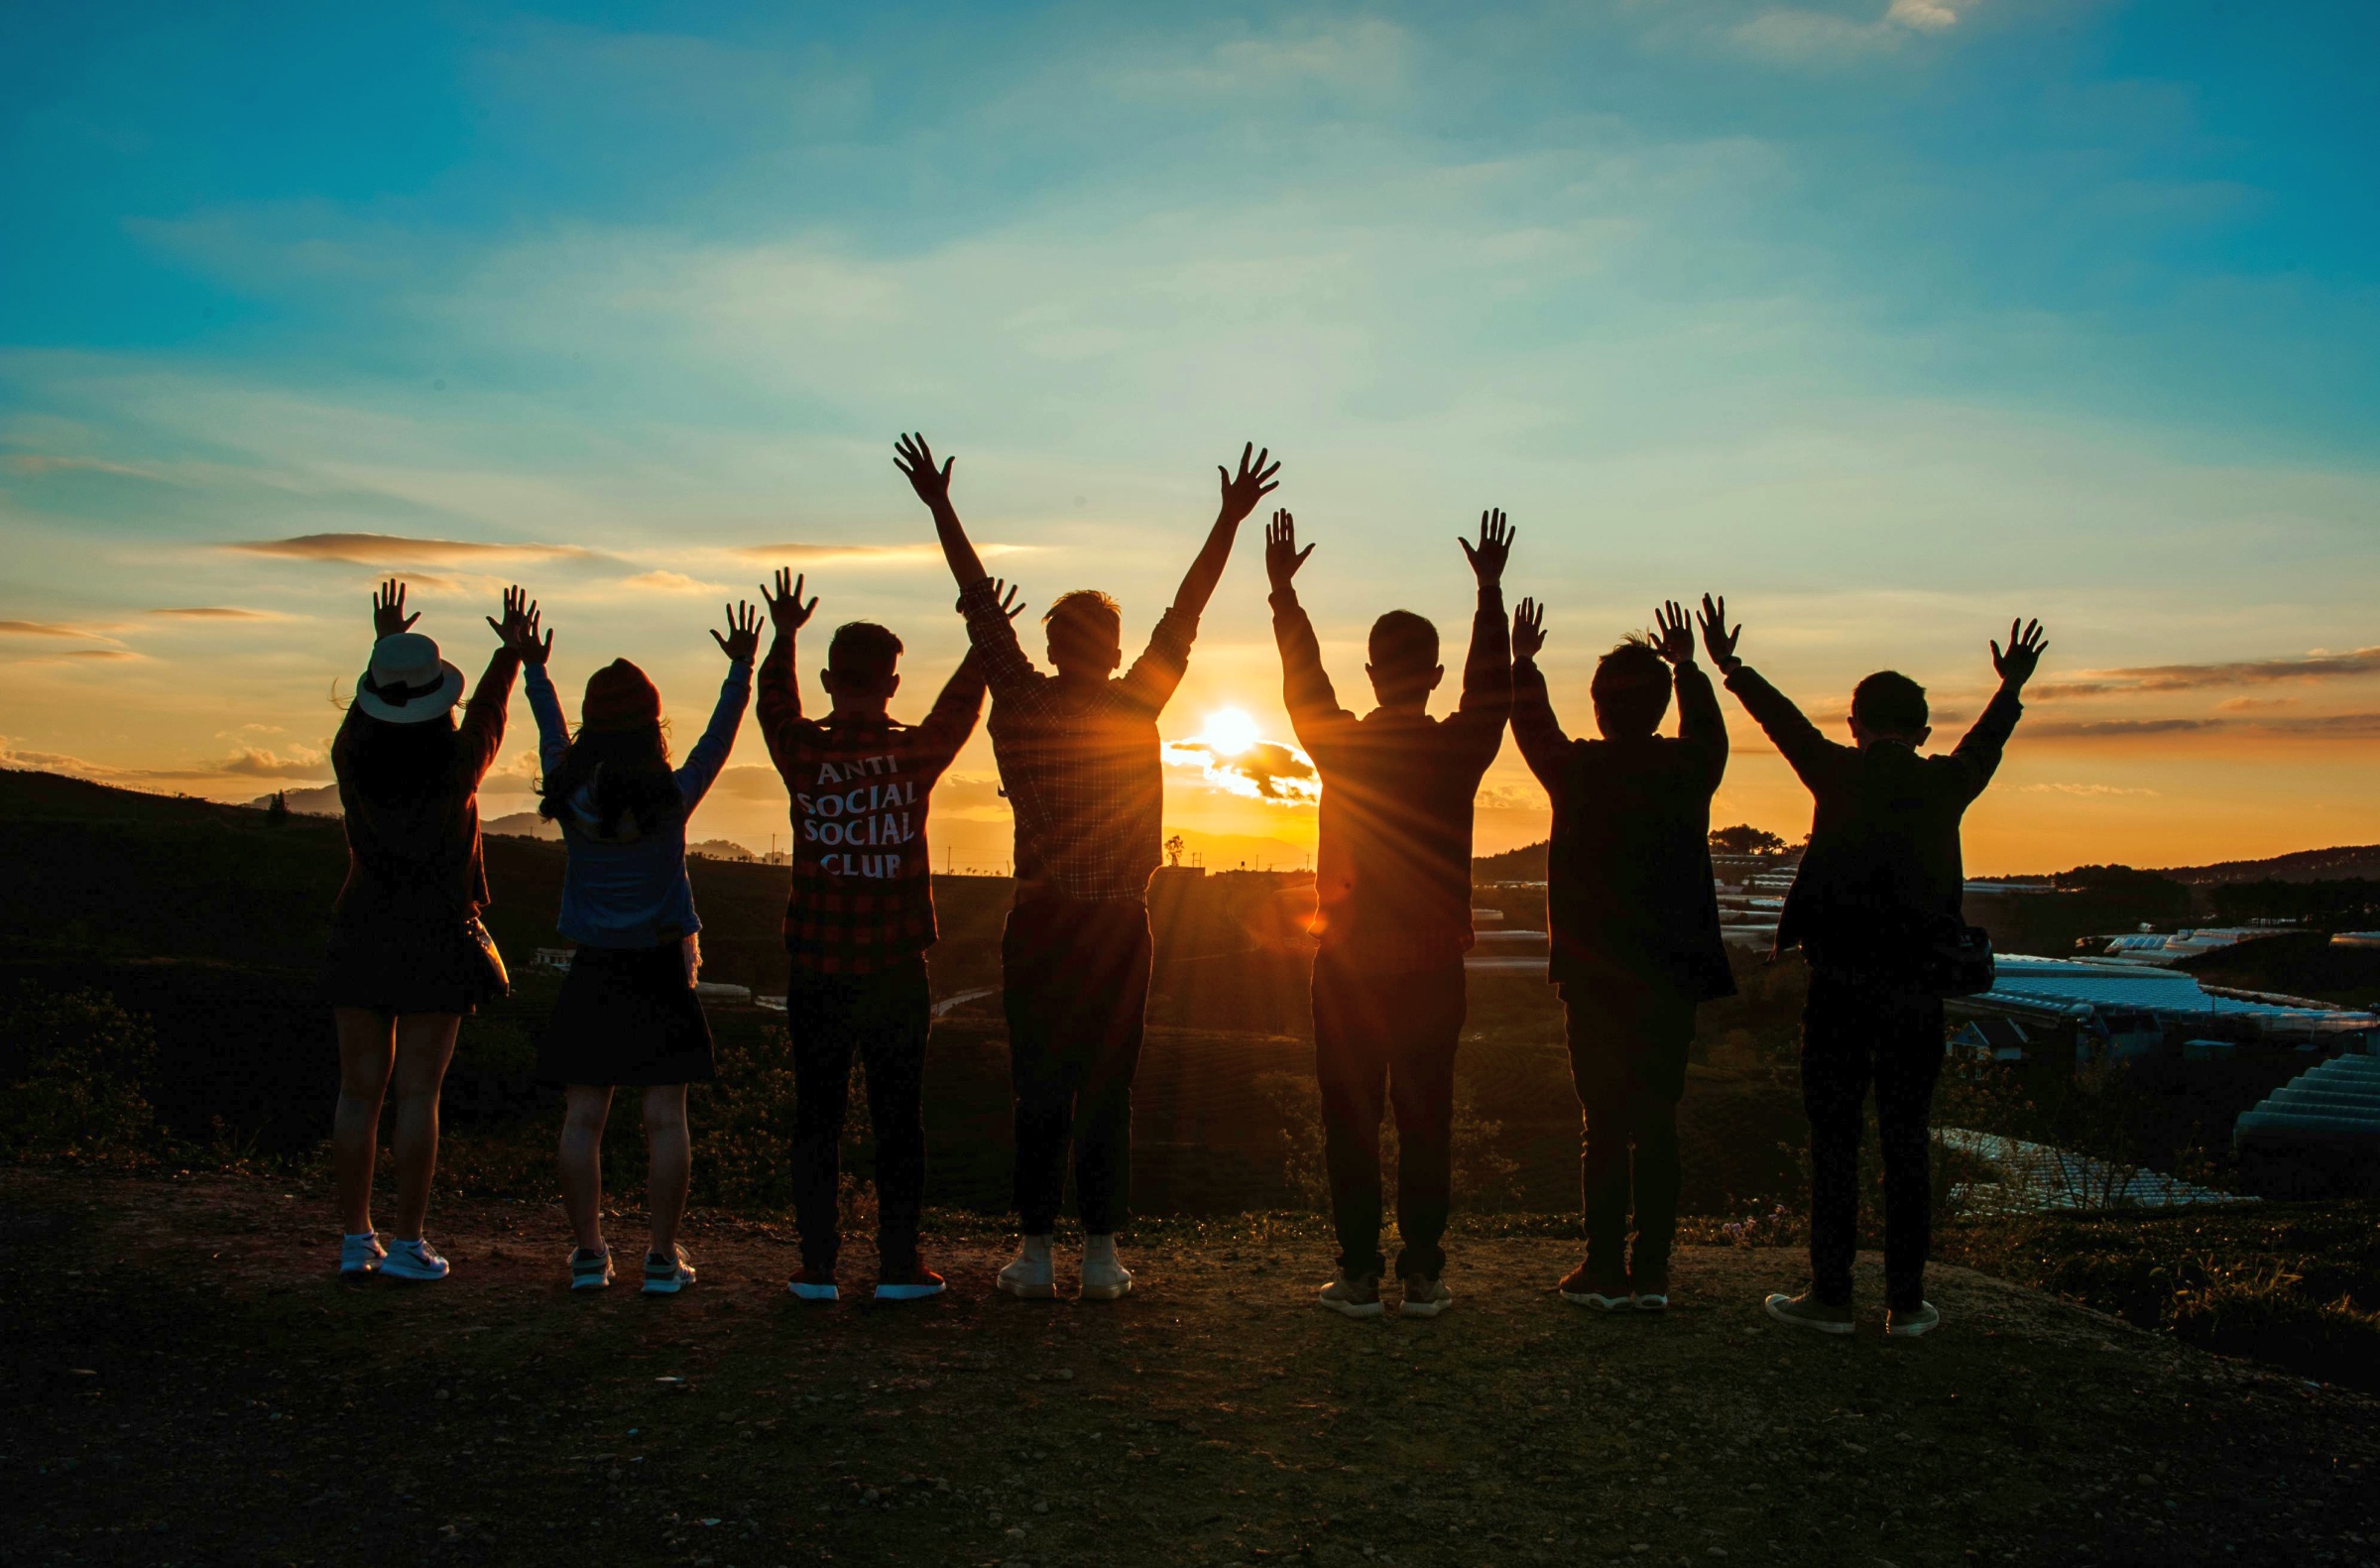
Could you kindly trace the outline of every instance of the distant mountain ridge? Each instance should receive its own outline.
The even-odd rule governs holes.
[[[2253,860],[2225,861],[2199,866],[2143,869],[2184,885],[2210,885],[2271,880],[2296,883],[2363,878],[2380,880],[2380,845],[2329,847]],[[1474,880],[1485,883],[1546,879],[1549,845],[1543,841],[1493,855],[1474,858]],[[2037,877],[1986,880],[2045,880]]]

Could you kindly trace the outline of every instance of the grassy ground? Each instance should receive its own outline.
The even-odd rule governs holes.
[[[678,1300],[562,1290],[559,1215],[537,1204],[446,1205],[432,1230],[457,1266],[440,1286],[339,1285],[319,1190],[229,1176],[167,1182],[17,1170],[0,1173],[0,1472],[9,1478],[0,1562],[679,1561],[706,1568],[809,1562],[1481,1564],[1577,1561],[1851,1563],[2373,1561],[2375,1402],[2199,1352],[2029,1290],[1946,1267],[1932,1286],[1948,1324],[1926,1341],[1819,1340],[1768,1322],[1755,1303],[1799,1272],[1789,1251],[1693,1248],[1679,1260],[1676,1310],[1660,1321],[1591,1316],[1549,1294],[1572,1244],[1528,1237],[1459,1237],[1448,1278],[1461,1299],[1441,1320],[1346,1323],[1307,1304],[1329,1253],[1312,1222],[1226,1221],[1149,1230],[1130,1250],[1139,1288],[1124,1303],[1013,1303],[986,1289],[999,1251],[987,1235],[941,1245],[952,1295],[913,1307],[800,1306],[782,1291],[789,1239],[767,1226],[706,1218],[688,1237],[704,1279]]]

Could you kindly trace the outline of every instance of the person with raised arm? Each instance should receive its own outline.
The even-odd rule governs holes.
[[[950,501],[953,458],[939,465],[921,436],[904,435],[895,462],[932,515],[992,700],[988,725],[1004,788],[1014,814],[1015,900],[1002,936],[1004,1003],[1011,1033],[1020,1250],[996,1277],[999,1289],[1021,1298],[1048,1298],[1057,1293],[1051,1243],[1065,1182],[1069,1141],[1085,1238],[1079,1292],[1084,1299],[1117,1299],[1130,1292],[1132,1276],[1117,1257],[1116,1236],[1129,1211],[1130,1093],[1141,1044],[1151,958],[1145,888],[1161,859],[1163,784],[1157,718],[1182,678],[1199,621],[1227,562],[1240,525],[1277,482],[1269,453],[1244,448],[1237,474],[1224,469],[1217,518],[1143,653],[1122,676],[1122,618],[1114,599],[1088,588],[1061,595],[1043,616],[1052,674],[1034,667]]]
[[[910,1300],[941,1293],[946,1281],[920,1263],[918,1229],[926,1160],[921,1078],[932,1021],[925,953],[937,939],[927,836],[929,792],[975,730],[986,688],[973,653],[961,661],[922,723],[910,727],[889,718],[904,645],[892,630],[872,622],[850,621],[833,632],[819,680],[831,704],[824,718],[805,716],[798,687],[795,643],[818,603],[801,599],[806,580],[780,569],[763,593],[775,634],[758,674],[757,720],[791,802],[790,888],[781,931],[792,963],[785,1009],[797,1091],[792,1156],[795,1215],[803,1262],[787,1288],[804,1301],[837,1300],[839,1153],[855,1053],[864,1066],[877,1154],[879,1300]]]
[[[1727,736],[1713,684],[1696,663],[1689,616],[1674,600],[1656,611],[1657,640],[1631,636],[1600,658],[1589,689],[1600,739],[1570,740],[1559,727],[1536,657],[1546,642],[1543,607],[1525,598],[1514,612],[1512,736],[1552,802],[1548,893],[1549,974],[1564,1002],[1572,1075],[1583,1113],[1581,1173],[1586,1259],[1556,1286],[1565,1300],[1606,1310],[1665,1311],[1681,1175],[1676,1122],[1698,1004],[1735,991],[1722,939],[1709,844],[1710,801],[1726,771]],[[1675,739],[1658,734],[1674,688],[1680,719]],[[1627,1244],[1631,1198],[1636,1228],[1632,1257]]]
[[[522,628],[536,626],[536,611],[518,587],[506,590],[502,621],[488,619],[501,640],[457,724],[452,715],[465,679],[405,610],[406,586],[392,577],[373,597],[373,652],[330,749],[350,865],[335,903],[321,980],[339,1037],[340,1085],[333,1121],[332,1150],[342,1221],[341,1275],[428,1281],[446,1277],[449,1265],[422,1236],[438,1144],[438,1100],[462,1016],[507,993],[507,977],[479,915],[491,901],[484,870],[476,795],[497,756],[520,661],[515,648]],[[383,1246],[370,1217],[381,1108],[394,1087],[397,1219],[392,1248]]]
[[[1873,1084],[1882,1163],[1887,1336],[1916,1337],[1939,1325],[1940,1314],[1922,1293],[1931,1223],[1929,1129],[1932,1099],[1946,1050],[1943,996],[1976,987],[1974,942],[1963,916],[1962,818],[1989,782],[2022,712],[2021,693],[2046,648],[2038,622],[2011,622],[2007,649],[1989,644],[1999,687],[1966,735],[1950,754],[1923,755],[1932,727],[1925,688],[1897,670],[1871,673],[1853,689],[1848,723],[1851,745],[1832,741],[1735,654],[1741,629],[1726,626],[1725,600],[1704,596],[1704,646],[1733,691],[1813,794],[1814,814],[1809,844],[1780,915],[1776,948],[1802,947],[1811,970],[1802,1058],[1804,1101],[1811,1128],[1811,1287],[1800,1295],[1770,1294],[1765,1309],[1781,1321],[1832,1335],[1853,1332],[1852,1277],[1858,1203],[1858,1151],[1865,1097]]]
[[[1392,1108],[1400,1142],[1397,1200],[1403,1315],[1433,1317],[1452,1303],[1441,1244],[1450,1209],[1455,1057],[1467,1006],[1464,955],[1474,943],[1471,908],[1474,803],[1482,777],[1498,752],[1512,699],[1510,653],[1500,583],[1513,536],[1501,511],[1483,512],[1477,543],[1459,539],[1477,580],[1477,605],[1459,708],[1443,721],[1428,716],[1427,699],[1444,677],[1437,628],[1412,611],[1390,610],[1370,627],[1367,670],[1378,705],[1362,718],[1340,705],[1292,579],[1314,547],[1298,550],[1292,515],[1277,510],[1266,536],[1265,563],[1291,726],[1321,777],[1312,1007],[1328,1179],[1340,1251],[1337,1277],[1317,1293],[1321,1306],[1351,1317],[1381,1316],[1379,1130],[1385,1105]]]
[[[641,1088],[649,1151],[648,1198],[650,1237],[642,1276],[646,1294],[673,1294],[695,1281],[696,1271],[677,1236],[691,1181],[686,1086],[714,1077],[711,1033],[696,995],[700,923],[685,866],[686,823],[712,785],[732,749],[751,692],[760,616],[749,603],[727,609],[726,631],[710,633],[730,663],[709,723],[681,766],[671,769],[657,689],[638,666],[621,658],[588,678],[577,734],[569,731],[546,668],[553,636],[538,640],[532,624],[517,641],[539,733],[541,815],[559,825],[567,853],[557,928],[577,945],[535,1066],[537,1081],[563,1088],[564,1112],[559,1154],[561,1195],[577,1244],[569,1262],[572,1289],[604,1288],[615,1274],[601,1227],[603,1134],[616,1087]]]

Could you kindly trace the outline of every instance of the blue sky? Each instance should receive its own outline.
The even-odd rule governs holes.
[[[1252,435],[1284,456],[1284,502],[1320,545],[1309,594],[1345,688],[1369,615],[1400,602],[1459,628],[1467,587],[1449,533],[1493,503],[1522,528],[1512,586],[1552,601],[1554,690],[1581,724],[1586,663],[1663,597],[1722,588],[1751,623],[1745,652],[1821,710],[1878,663],[1909,667],[1956,717],[1988,683],[1981,640],[2018,610],[2048,619],[2071,694],[2051,697],[1974,831],[1980,859],[2017,869],[2113,857],[2168,862],[2380,837],[2364,798],[2380,693],[2348,653],[2368,645],[2380,384],[2374,11],[2362,6],[1887,0],[1817,6],[1622,0],[1525,8],[1265,7],[1165,18],[1085,7],[446,9],[393,20],[255,6],[15,10],[0,30],[0,657],[21,666],[0,729],[15,757],[229,795],[319,780],[330,687],[361,663],[359,597],[375,569],[412,570],[458,663],[482,658],[481,599],[516,574],[543,596],[569,654],[638,657],[690,708],[716,677],[701,618],[783,544],[840,617],[886,618],[908,638],[920,697],[959,646],[924,522],[888,463],[892,433],[914,425],[959,454],[961,508],[1035,602],[1087,581],[1117,590],[1135,629],[1153,622],[1212,510],[1212,466]],[[1252,538],[1219,595],[1170,735],[1237,704],[1278,733],[1277,684]],[[1174,814],[1223,840],[1308,841],[1312,816],[1184,784]],[[1782,770],[1747,746],[1722,806],[1787,829],[1804,821]],[[1542,807],[1509,756],[1482,801],[1486,840],[1542,832]],[[227,548],[335,532],[416,542],[315,554]],[[996,856],[998,802],[953,797],[951,833]],[[757,776],[719,821],[750,842],[776,808]]]

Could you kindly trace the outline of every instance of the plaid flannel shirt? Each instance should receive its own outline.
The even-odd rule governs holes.
[[[1015,826],[1014,870],[1020,900],[1052,896],[1081,901],[1140,901],[1161,858],[1163,784],[1157,719],[1185,672],[1198,617],[1168,608],[1143,653],[1126,673],[1083,693],[1034,668],[986,579],[962,591],[958,601],[993,698],[989,729]]]
[[[975,730],[986,688],[974,656],[961,663],[922,723],[913,727],[882,720],[815,720],[801,714],[792,637],[778,636],[759,671],[758,720],[772,757],[792,798],[791,884],[782,932],[795,967],[826,973],[870,973],[930,947],[937,939],[926,833],[930,789]]]

